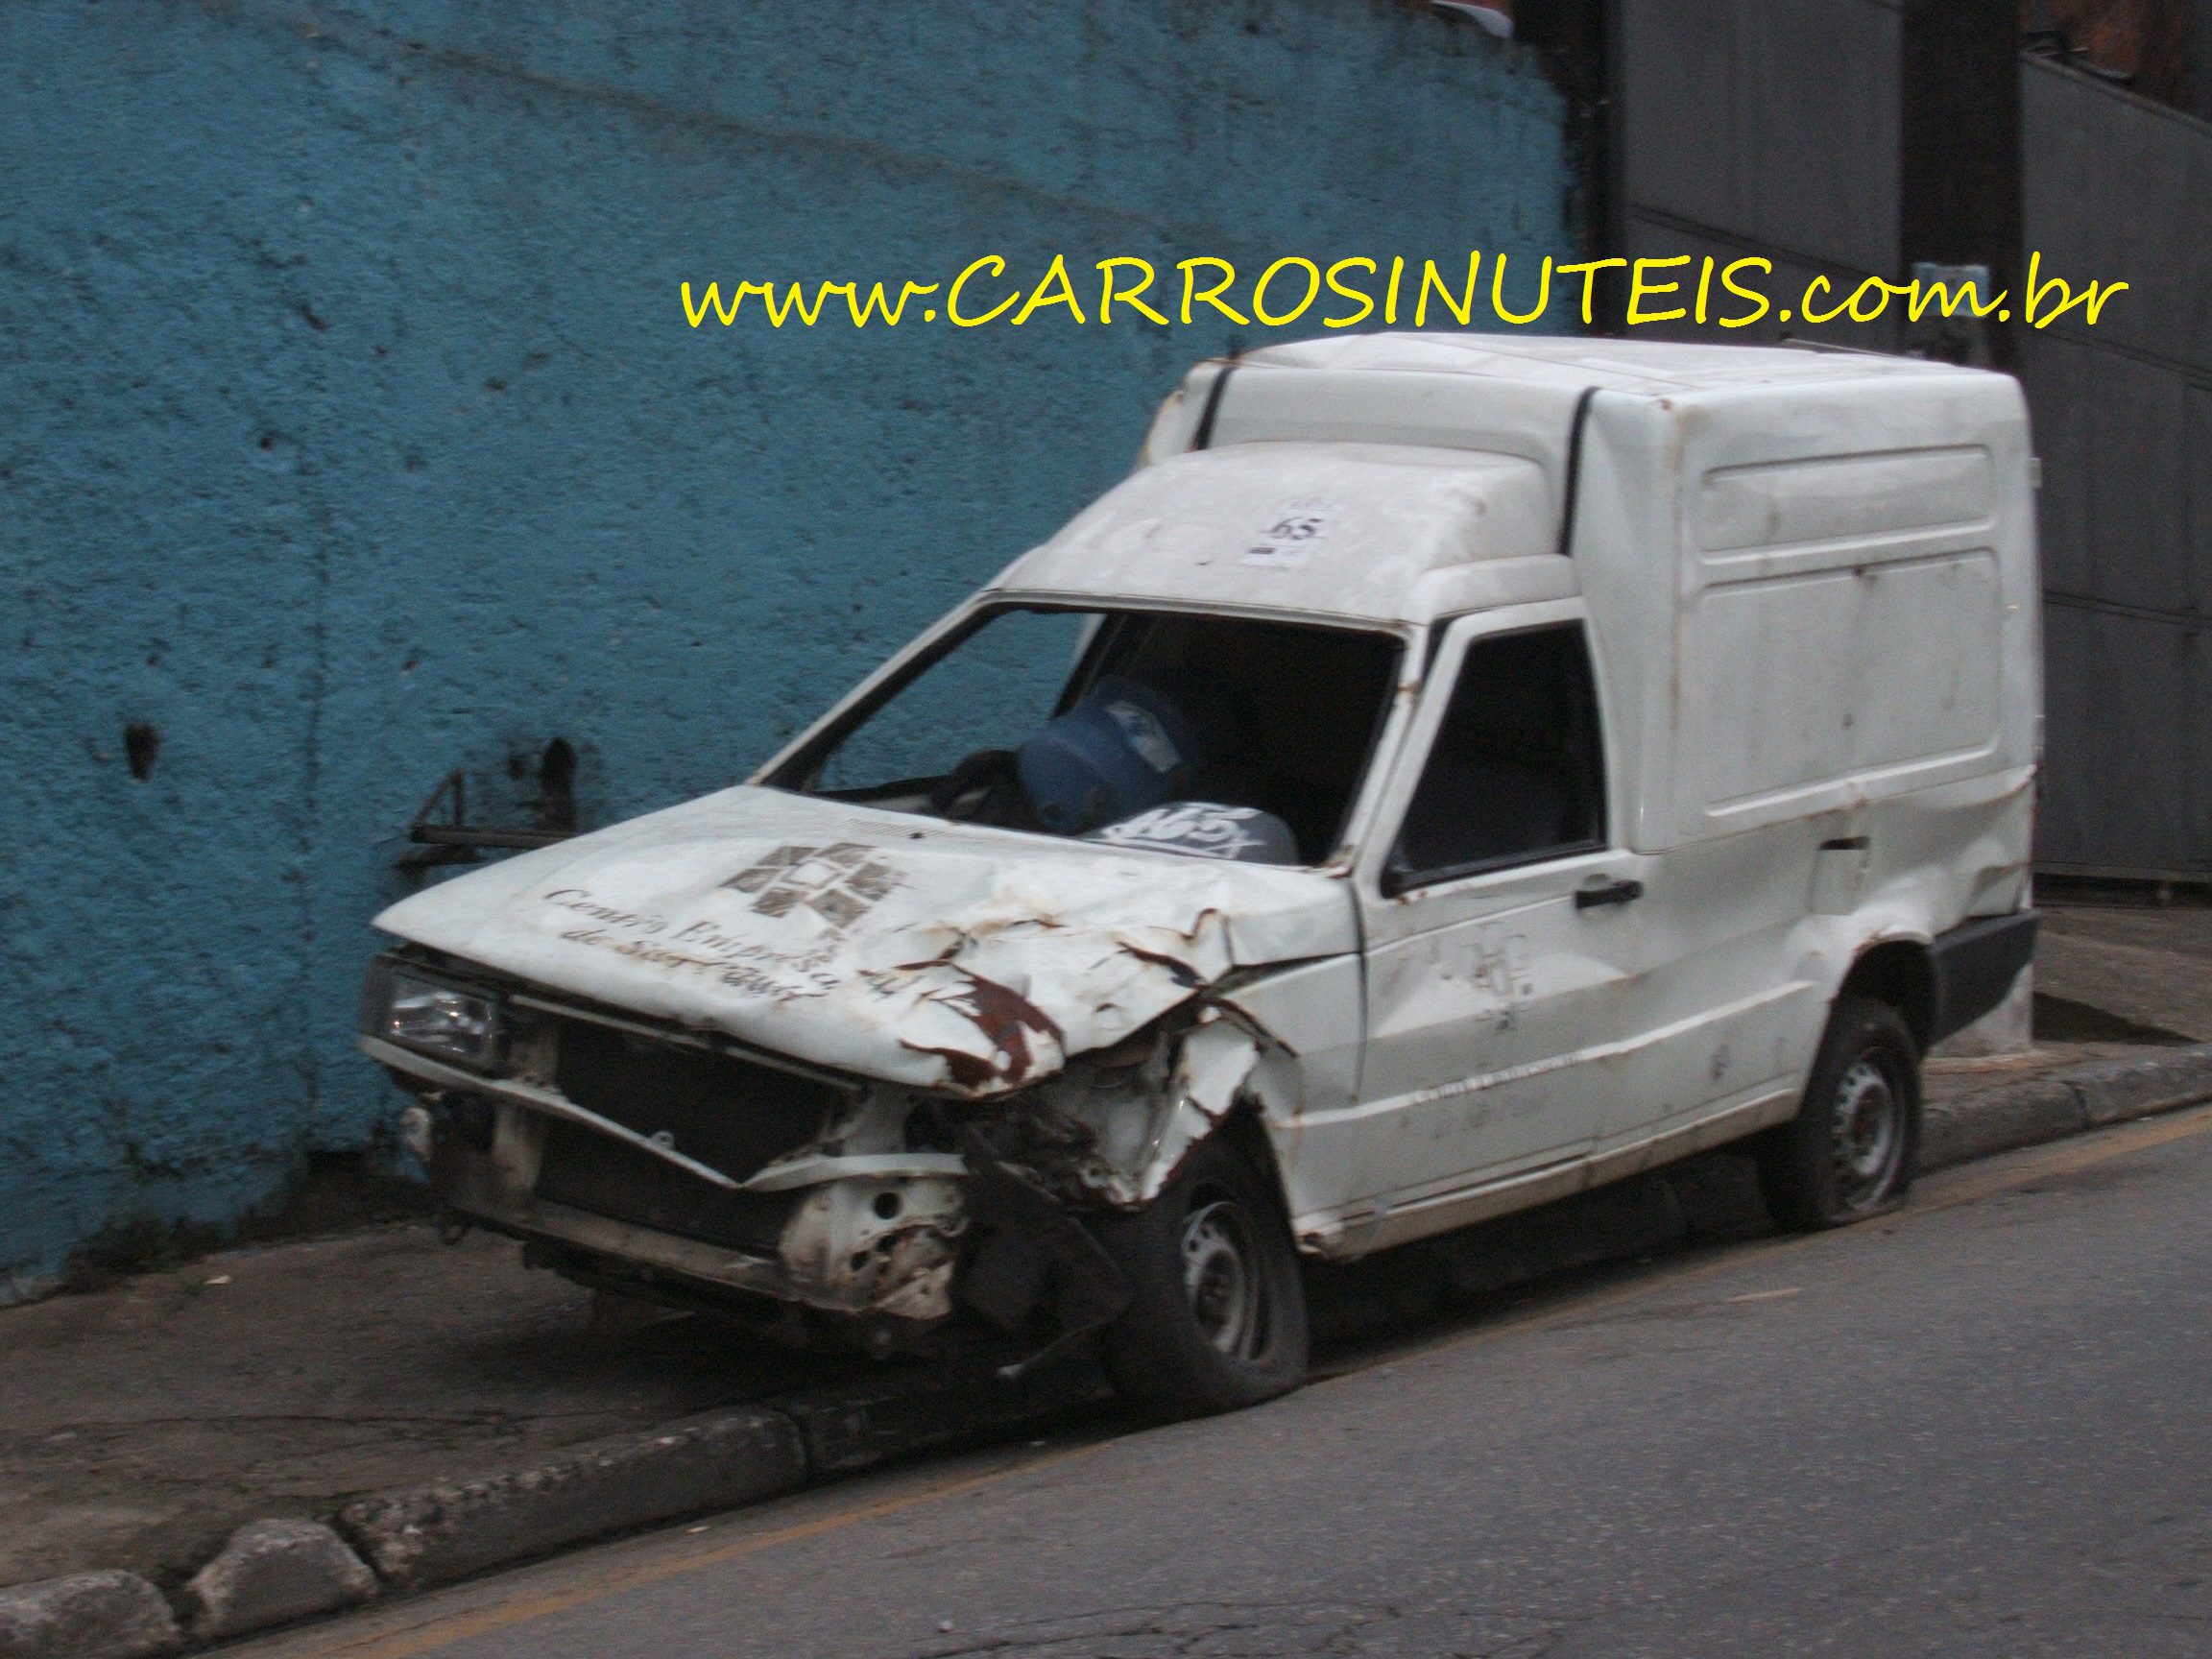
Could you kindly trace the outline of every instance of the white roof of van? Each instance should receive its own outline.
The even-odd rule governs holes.
[[[1556,519],[1540,468],[1526,458],[1463,449],[1416,448],[1382,444],[1287,442],[1243,444],[1172,456],[1136,472],[999,577],[998,588],[1031,594],[1133,601],[1155,600],[1393,621],[1424,619],[1443,612],[1569,595],[1575,589],[1570,562],[1556,555]]]
[[[1378,621],[1419,621],[1484,606],[1569,596],[1578,580],[1557,546],[1578,404],[1590,391],[1646,400],[1760,405],[1740,417],[1761,426],[1812,406],[1824,435],[1842,414],[1863,423],[1900,400],[1903,378],[1924,398],[1934,378],[1965,377],[2018,397],[2006,377],[1936,363],[1863,352],[1518,334],[1378,333],[1264,347],[1234,362],[1199,364],[1156,416],[1138,472],[1009,568],[994,587],[1010,593],[1287,611]],[[1305,522],[1307,545],[1290,546],[1282,525]]]
[[[1479,376],[1494,380],[1658,395],[1750,385],[1830,381],[1878,376],[1972,373],[1950,365],[1864,351],[1520,334],[1382,332],[1263,347],[1241,357],[1240,365],[1340,371],[1378,371]]]

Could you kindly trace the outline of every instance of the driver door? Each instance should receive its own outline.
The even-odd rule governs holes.
[[[1475,1188],[1575,1161],[1618,1121],[1639,1079],[1635,1053],[1653,1018],[1643,887],[1647,860],[1613,844],[1600,701],[1580,600],[1463,619],[1448,632],[1379,824],[1385,832],[1358,880],[1368,943],[1367,1040],[1360,1079],[1360,1199],[1382,1226],[1377,1244],[1431,1231],[1419,1214]]]

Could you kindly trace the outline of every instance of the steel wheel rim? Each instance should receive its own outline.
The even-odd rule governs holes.
[[[1859,1057],[1839,1081],[1834,1101],[1832,1149],[1839,1200],[1847,1210],[1870,1208],[1887,1193],[1902,1155],[1905,1127],[1902,1095],[1887,1067],[1870,1053]]]
[[[1181,1240],[1185,1286],[1192,1313],[1202,1334],[1215,1350],[1232,1358],[1250,1360],[1258,1355],[1266,1337],[1266,1297],[1250,1220],[1240,1206],[1226,1198],[1195,1206],[1186,1220]]]

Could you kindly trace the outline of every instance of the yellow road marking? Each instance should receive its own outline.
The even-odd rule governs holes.
[[[1116,1445],[1111,1439],[954,1480],[719,1545],[605,1573],[575,1588],[527,1591],[488,1606],[427,1618],[415,1624],[288,1651],[294,1659],[407,1659],[466,1640],[534,1621],[606,1598],[851,1527],[984,1489],[1018,1476],[1063,1466]],[[2005,1167],[1963,1179],[1946,1179],[1939,1193],[1896,1214],[1898,1221],[1938,1212],[2021,1186],[2212,1131],[2212,1104],[2106,1131],[2041,1152],[2029,1152]],[[1599,1291],[1439,1342],[1425,1352],[1462,1348],[1580,1317],[1681,1280],[1695,1279],[1841,1235],[1818,1234],[1782,1238],[1749,1250],[1736,1250],[1687,1269]],[[1738,1302],[1793,1294],[1784,1289],[1728,1298]],[[1359,1373],[1350,1370],[1326,1380],[1340,1382]]]
[[[1974,1201],[2043,1177],[2074,1172],[2119,1156],[2174,1142],[2212,1130],[2212,1105],[2204,1105],[2091,1134],[2090,1138],[2066,1141],[2028,1156],[2020,1164],[1946,1180],[1942,1190],[1925,1205],[1916,1204],[1913,1211],[1934,1212]]]

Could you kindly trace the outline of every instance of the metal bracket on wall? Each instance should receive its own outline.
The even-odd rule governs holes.
[[[427,797],[409,827],[408,839],[418,847],[397,860],[397,867],[412,873],[442,866],[475,863],[480,850],[528,850],[551,845],[572,837],[574,829],[499,829],[470,825],[466,814],[466,771],[458,768],[446,775]],[[437,821],[443,808],[451,814],[443,822]]]

